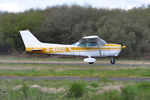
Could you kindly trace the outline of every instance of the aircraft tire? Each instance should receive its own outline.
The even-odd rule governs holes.
[[[94,64],[94,62],[89,62],[89,64]]]
[[[113,57],[110,62],[112,63],[110,64],[115,64],[115,59]]]

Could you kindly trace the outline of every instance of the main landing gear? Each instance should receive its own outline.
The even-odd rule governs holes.
[[[95,58],[91,58],[89,55],[89,57],[84,59],[84,62],[88,62],[90,64],[95,64],[93,63],[97,60]]]
[[[110,62],[111,64],[115,64],[115,59],[113,57]]]
[[[89,62],[89,64],[94,64],[94,62]]]

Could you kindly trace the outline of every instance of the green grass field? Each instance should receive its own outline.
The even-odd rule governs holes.
[[[81,65],[58,65],[40,64],[25,64],[5,63],[0,63],[0,76],[31,76],[29,77],[36,76],[46,76],[57,77],[64,76],[85,77],[150,77],[150,66],[114,66],[116,65],[111,66],[107,66],[103,65],[104,66],[94,65],[87,65],[89,66]]]
[[[148,82],[116,82],[105,79],[97,81],[84,81],[80,80],[76,81],[62,80],[0,80],[0,99],[3,100],[149,100],[150,96],[150,83]],[[69,92],[78,94],[80,95],[79,97],[72,95],[68,95]],[[74,83],[78,84],[76,86],[72,86],[72,84],[76,84]],[[79,91],[83,90],[82,91],[82,92]]]
[[[56,62],[63,62],[67,63],[74,62],[80,62],[80,58],[73,59],[67,58],[22,58],[6,57],[0,57],[0,76],[19,76],[36,77],[40,76],[63,77],[67,76],[70,77],[104,77],[98,81],[94,81],[76,80],[77,81],[69,80],[33,80],[9,79],[1,79],[0,82],[0,100],[149,100],[150,96],[150,82],[130,82],[112,81],[105,78],[106,77],[150,77],[150,66],[148,65],[144,66],[143,64],[148,64],[149,62],[148,61],[140,60],[118,60],[118,62],[126,64],[131,64],[129,63],[136,64],[141,64],[136,66],[128,65],[130,66],[116,65],[81,65],[69,65],[51,64],[53,65],[47,64],[31,64],[32,61],[33,62],[41,63],[42,62],[46,63],[51,62],[49,63]],[[98,62],[106,63],[109,62],[107,58],[103,60],[98,60]],[[76,93],[81,97],[74,96],[75,92]],[[21,64],[17,62],[26,62]],[[83,92],[81,92],[77,91],[79,90]],[[71,85],[74,84],[76,85]]]

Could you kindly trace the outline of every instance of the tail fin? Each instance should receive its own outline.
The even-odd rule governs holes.
[[[42,43],[33,35],[32,34],[29,30],[22,30],[24,31],[20,31],[21,36],[23,40],[25,47],[36,47],[40,45]]]

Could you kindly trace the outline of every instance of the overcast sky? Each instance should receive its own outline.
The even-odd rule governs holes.
[[[19,12],[22,11],[20,12],[33,8],[37,9],[36,8],[46,9],[44,8],[48,7],[52,7],[51,6],[67,4],[68,5],[77,4],[82,6],[91,5],[93,7],[102,8],[106,8],[110,9],[117,8],[126,9],[126,10],[130,9],[134,7],[138,7],[144,5],[146,6],[150,4],[150,0],[0,0],[0,11],[17,12]]]

